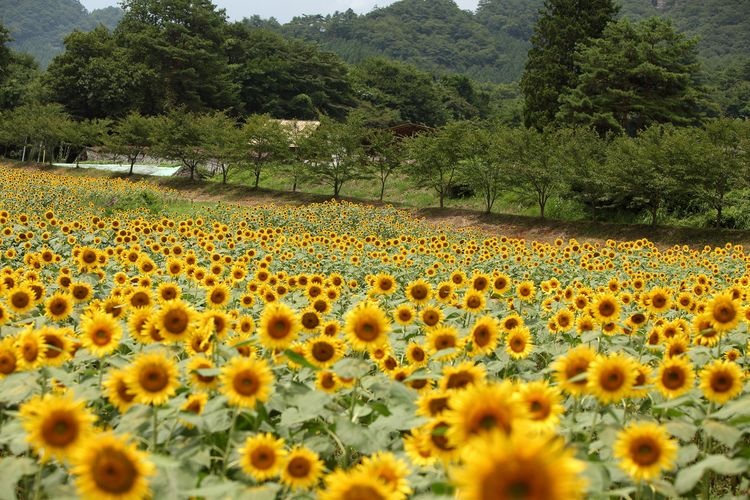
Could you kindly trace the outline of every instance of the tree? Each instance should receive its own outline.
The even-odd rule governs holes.
[[[72,157],[74,163],[78,166],[78,163],[88,147],[92,147],[102,145],[108,129],[112,123],[106,119],[95,119],[91,120],[71,121],[67,123],[63,132],[59,156],[62,161],[66,161]]]
[[[70,114],[79,118],[102,118],[106,117],[119,118],[131,111],[143,107],[145,88],[153,78],[153,73],[140,61],[133,59],[106,28],[101,26],[90,32],[75,31],[65,38],[65,51],[54,58],[47,71],[45,78],[46,85],[50,88],[53,100],[64,105]]]
[[[552,131],[540,132],[534,129],[514,129],[510,135],[509,146],[512,161],[506,173],[506,180],[511,188],[523,196],[534,198],[540,210],[540,217],[544,220],[546,205],[552,195],[561,192],[565,184],[566,174],[558,153],[557,135]]]
[[[393,109],[399,111],[399,121],[413,122],[433,126],[439,126],[445,124],[448,118],[448,113],[442,101],[439,90],[430,75],[407,64],[381,58],[372,58],[364,61],[352,69],[351,76],[355,92],[361,100],[369,103],[378,109]]]
[[[693,168],[683,172],[683,177],[696,198],[703,201],[716,211],[715,226],[721,228],[723,209],[728,205],[727,196],[731,191],[747,187],[750,168],[750,127],[741,120],[725,118],[707,122],[704,134],[693,133],[692,147],[697,148],[694,162],[685,166]]]
[[[125,48],[131,61],[142,63],[149,69],[148,84],[144,86],[143,104],[140,110],[146,114],[158,114],[173,106],[184,106],[188,111],[203,112],[208,110],[229,109],[238,105],[238,87],[232,82],[229,62],[225,51],[226,15],[224,10],[217,10],[211,0],[124,0],[120,3],[126,13],[114,33],[118,46]]]
[[[223,185],[227,183],[229,172],[234,166],[239,165],[246,161],[243,157],[242,144],[246,140],[234,119],[221,112],[213,112],[202,117],[203,127],[206,132],[204,144],[207,156],[213,160],[221,172]]]
[[[685,164],[684,157],[688,149],[689,143],[683,140],[673,126],[656,124],[646,129],[634,139],[624,136],[615,139],[608,150],[607,167],[612,183],[613,190],[621,200],[637,208],[646,209],[650,215],[652,227],[656,225],[659,212],[676,193],[683,189],[683,181],[678,174],[679,166]]]
[[[286,39],[279,34],[241,22],[228,25],[226,47],[233,80],[238,86],[243,114],[269,114],[276,118],[315,120],[322,114],[343,121],[354,102],[346,66],[338,56],[330,52],[324,52],[315,45],[295,40]]]
[[[611,132],[633,135],[654,123],[671,123],[677,125],[698,125],[702,117],[701,89],[697,85],[698,64],[695,39],[689,39],[675,30],[670,21],[658,18],[652,18],[639,23],[622,20],[607,27],[602,37],[579,49],[574,59],[580,72],[577,85],[560,97],[561,106],[558,115],[558,122],[594,127],[601,133]]]
[[[132,112],[115,124],[111,134],[107,136],[104,143],[105,149],[113,154],[123,156],[126,158],[130,166],[129,175],[132,175],[134,166],[139,157],[145,156],[146,152],[153,144],[156,123],[155,119],[143,116],[137,112]]]
[[[389,177],[401,166],[403,157],[403,146],[401,142],[390,130],[385,129],[370,129],[366,134],[365,141],[367,145],[365,149],[367,160],[380,183],[379,198],[379,202],[383,201],[386,183]]]
[[[206,144],[210,132],[205,125],[207,121],[205,116],[189,112],[184,108],[178,108],[165,115],[157,118],[154,136],[154,148],[157,153],[167,158],[180,161],[182,165],[188,169],[190,176],[190,180],[194,180],[198,166],[206,164],[211,156]]]
[[[559,108],[559,97],[566,89],[577,86],[577,71],[574,61],[574,53],[577,48],[602,35],[605,27],[615,17],[619,10],[613,0],[546,0],[534,30],[526,64],[519,86],[524,96],[524,121],[526,126],[542,129],[553,123]]]
[[[305,143],[309,178],[318,183],[326,184],[332,187],[334,198],[338,198],[342,187],[347,182],[371,177],[364,159],[363,140],[363,132],[359,123],[338,123],[326,118]]]
[[[509,166],[510,152],[509,129],[502,127],[491,128],[472,126],[467,133],[465,147],[466,155],[462,161],[459,176],[462,181],[468,184],[477,192],[481,193],[485,206],[485,212],[490,213],[496,200],[508,187],[506,174]]]
[[[289,138],[285,130],[279,121],[273,119],[268,115],[253,115],[248,117],[241,131],[240,141],[237,147],[244,161],[250,165],[254,174],[254,188],[258,189],[260,176],[263,166],[273,161],[283,162],[289,154]]]
[[[421,134],[407,140],[406,147],[409,160],[408,171],[418,187],[427,187],[433,189],[438,195],[440,208],[444,208],[444,199],[450,187],[453,186],[458,172],[459,164],[464,154],[465,137],[467,126],[466,122],[452,122],[436,132]]]
[[[315,139],[312,135],[316,128],[315,124],[310,122],[289,121],[283,124],[289,143],[289,153],[286,159],[287,161],[282,165],[282,169],[291,175],[293,182],[292,191],[296,192],[299,182],[304,176],[307,169],[307,158],[308,152],[315,152]]]
[[[566,182],[568,187],[567,194],[582,203],[590,211],[592,220],[597,220],[597,209],[604,204],[612,203],[612,199],[609,176],[605,169],[607,157],[607,144],[605,139],[600,138],[595,130],[580,127],[561,129],[557,131],[558,159],[564,166],[563,170],[567,176]]]

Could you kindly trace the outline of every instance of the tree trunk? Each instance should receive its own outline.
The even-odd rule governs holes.
[[[384,194],[386,179],[382,178],[381,179],[381,187],[379,195],[379,200],[381,203],[383,202]]]
[[[545,212],[546,200],[543,200],[541,199],[537,202],[539,203],[540,213],[540,218],[543,220],[545,220]]]
[[[657,218],[658,206],[659,205],[651,207],[650,211],[652,219],[651,222],[651,227],[656,227]]]
[[[255,178],[254,189],[258,189],[259,185],[259,179],[261,171],[258,165],[256,165],[255,168],[254,172],[255,174]]]
[[[440,192],[439,195],[439,206],[441,209],[444,208],[444,198],[445,194],[444,192]]]
[[[222,162],[221,166],[222,174],[222,182],[223,184],[227,184],[228,170],[225,163],[224,165]]]
[[[136,163],[136,158],[132,158],[130,162],[130,167],[128,175],[133,175],[134,167],[135,161]]]
[[[718,228],[720,228],[722,224],[722,217],[723,203],[720,201],[717,207],[716,226]]]
[[[295,192],[296,192],[297,188],[297,176],[294,176],[293,180],[293,184],[292,191]]]

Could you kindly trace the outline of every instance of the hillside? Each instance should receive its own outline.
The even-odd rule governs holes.
[[[378,9],[362,16],[350,11],[327,16],[299,16],[279,28],[284,34],[320,43],[324,48],[337,53],[349,62],[354,63],[373,55],[382,55],[414,64],[426,70],[464,73],[476,79],[498,82],[516,81],[522,72],[535,20],[544,0],[480,0],[476,13],[461,10],[452,0],[402,0],[387,7]],[[708,67],[715,67],[736,56],[750,54],[750,11],[745,0],[709,0],[702,2],[682,0],[622,0],[622,15],[636,20],[652,16],[670,17],[677,27],[690,36],[700,36],[699,50]]]
[[[74,30],[90,31],[101,23],[110,29],[116,26],[122,15],[122,10],[113,6],[88,12],[78,0],[0,0],[0,22],[10,30],[13,41],[9,46],[15,50],[32,54],[44,69],[55,56],[63,50],[63,39]]]

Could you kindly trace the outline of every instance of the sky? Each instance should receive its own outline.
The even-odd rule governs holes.
[[[257,14],[264,18],[274,17],[282,23],[288,22],[292,17],[307,14],[331,14],[336,11],[344,11],[351,8],[358,13],[367,13],[376,6],[384,7],[394,2],[394,0],[278,0],[274,1],[264,0],[213,0],[218,7],[226,9],[228,17],[232,20],[237,20]],[[79,0],[89,11],[100,8],[118,5],[118,0]],[[477,0],[455,0],[461,9],[476,10]]]

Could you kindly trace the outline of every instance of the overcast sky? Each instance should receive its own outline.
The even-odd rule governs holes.
[[[282,23],[289,21],[294,16],[306,14],[328,14],[337,11],[344,11],[351,7],[356,13],[367,13],[376,6],[383,7],[391,4],[395,0],[258,0],[214,0],[214,4],[221,8],[226,9],[228,17],[232,20],[237,20],[257,14],[264,18],[274,17]],[[117,5],[118,0],[79,0],[88,10]],[[462,9],[475,10],[478,0],[454,0]]]

